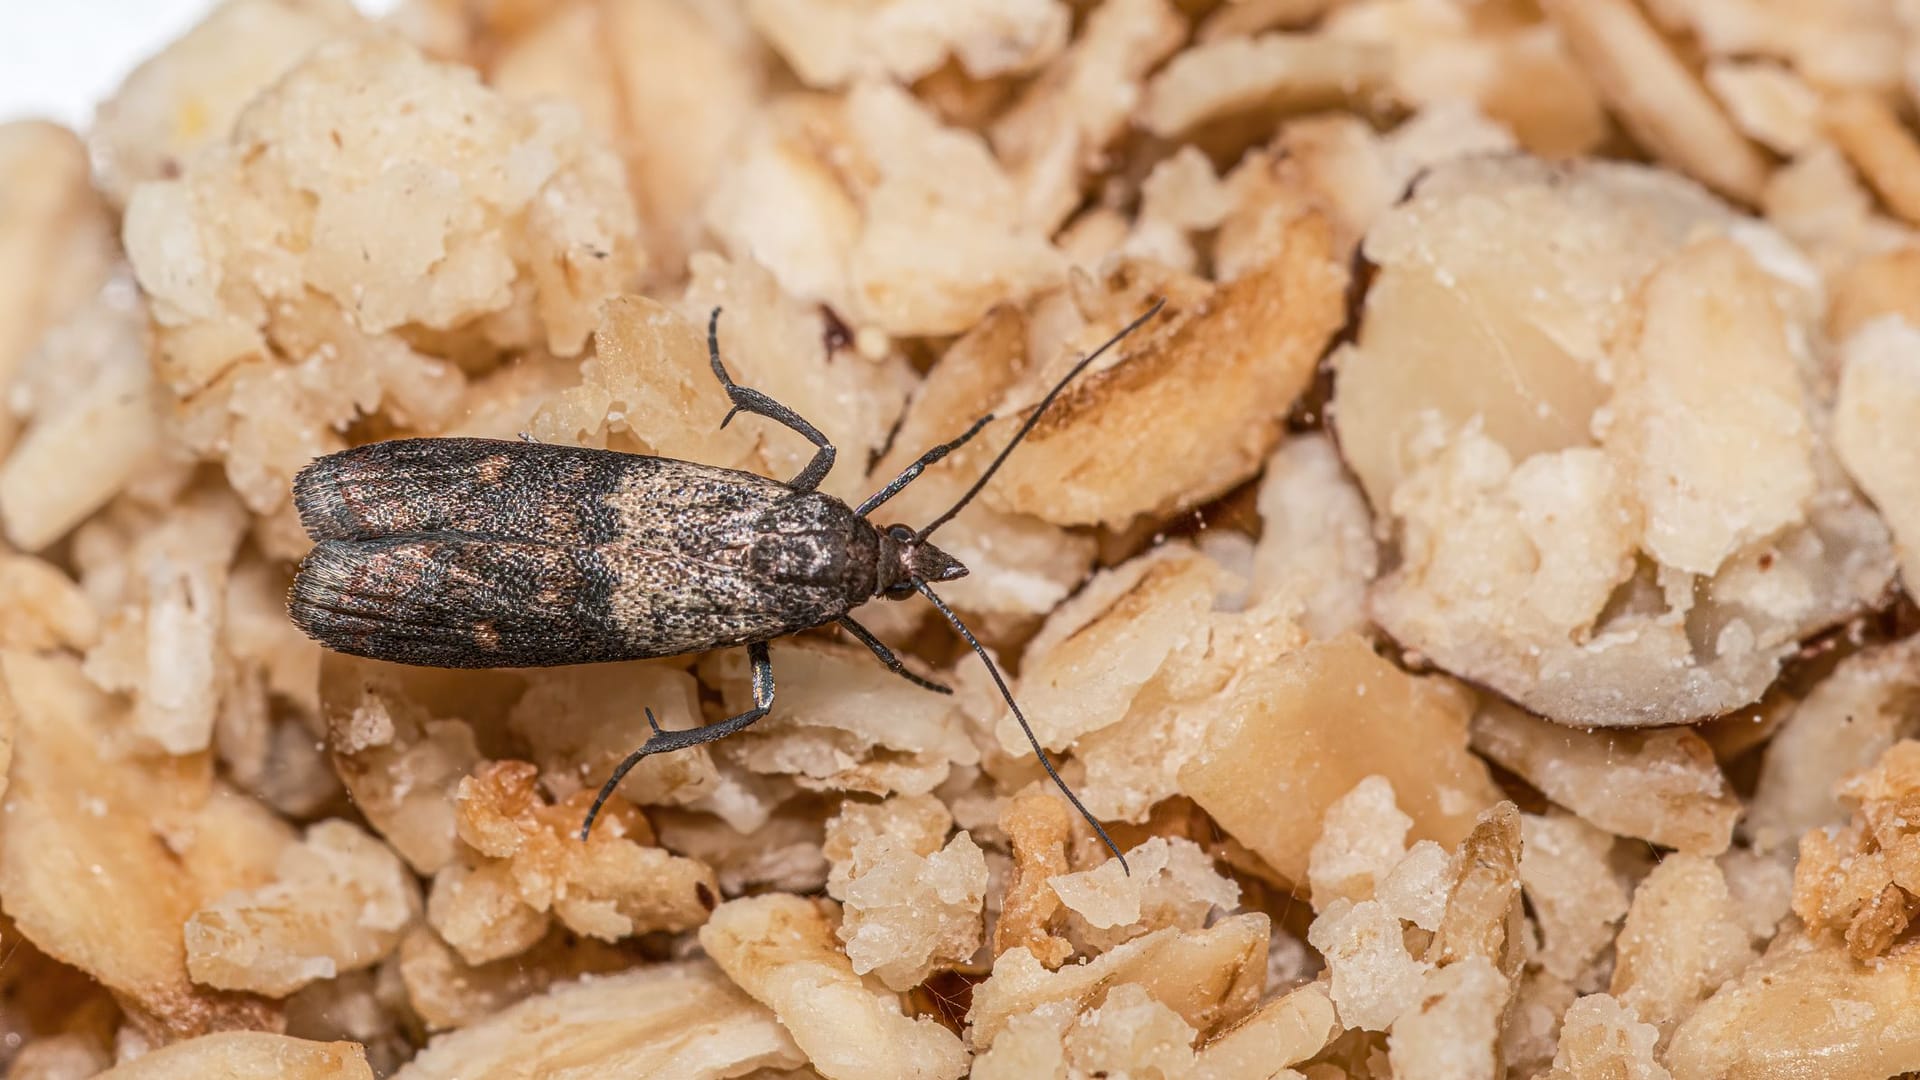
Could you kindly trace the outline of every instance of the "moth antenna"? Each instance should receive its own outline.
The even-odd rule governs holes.
[[[914,588],[928,599],[963,638],[982,661],[1029,741],[1039,761],[1048,775],[1067,799],[1088,823],[1099,838],[1120,862],[1125,873],[1130,877],[1130,868],[1124,856],[1100,823],[1085,807],[1057,772],[1021,711],[997,667],[983,647],[956,614],[933,592],[924,580],[914,579]]]
[[[1053,387],[1030,414],[1016,434],[966,492],[947,510],[915,534],[915,542],[923,542],[935,531],[957,515],[985,486],[1012,452],[1036,425],[1039,419],[1069,384],[1098,358],[1151,319],[1165,306],[1167,300],[1163,298],[1156,301],[1150,309],[1135,319],[1073,366]]]

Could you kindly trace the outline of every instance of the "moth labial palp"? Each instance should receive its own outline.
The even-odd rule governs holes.
[[[817,428],[778,401],[733,381],[719,355],[717,307],[707,325],[710,365],[732,404],[720,426],[744,411],[780,422],[813,443],[815,454],[790,481],[664,457],[532,442],[468,438],[412,438],[373,443],[321,457],[300,471],[293,484],[294,504],[315,545],[298,570],[288,599],[291,619],[329,649],[379,660],[445,668],[527,667],[656,658],[743,645],[750,654],[753,707],[724,721],[686,730],[662,730],[649,708],[650,737],[614,769],[585,815],[582,840],[626,773],[647,757],[715,741],[751,726],[773,708],[775,684],[767,641],[831,623],[841,625],[893,672],[932,692],[952,690],[912,672],[849,612],[871,599],[924,596],[982,660],[1050,778],[1126,868],[1120,849],[1056,771],[989,654],[930,585],[964,576],[968,568],[928,540],[979,493],[1071,381],[1165,306],[1161,300],[1065,373],[956,503],[924,527],[874,526],[868,515],[986,427],[992,415],[925,453],[856,508],[817,489],[835,463],[835,447]]]

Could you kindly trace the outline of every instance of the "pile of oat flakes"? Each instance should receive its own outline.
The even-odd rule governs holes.
[[[413,0],[376,25],[341,0],[230,0],[130,76],[83,135],[38,122],[0,126],[0,590],[0,978],[7,1077],[794,1078],[1880,1078],[1920,1064],[1920,643],[1900,583],[1920,568],[1920,4],[1886,0]],[[288,502],[291,476],[316,455],[397,434],[527,435],[789,476],[812,448],[768,422],[734,422],[705,362],[704,314],[718,304],[731,372],[820,425],[841,451],[825,490],[854,502],[987,411],[1002,419],[886,507],[885,519],[921,524],[958,497],[1060,371],[1162,296],[1167,311],[1076,386],[940,542],[973,570],[948,595],[1007,666],[1038,736],[1130,856],[1130,878],[1051,788],[982,670],[916,600],[859,615],[959,694],[926,695],[831,633],[777,641],[774,714],[740,738],[642,763],[586,844],[574,832],[600,778],[648,733],[643,705],[680,728],[742,710],[750,697],[742,654],[528,671],[442,673],[324,654],[286,621],[282,598],[307,541]]]

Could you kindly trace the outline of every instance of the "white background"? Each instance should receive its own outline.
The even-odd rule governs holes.
[[[0,122],[31,117],[50,118],[84,130],[95,106],[115,89],[128,71],[193,25],[212,4],[212,0],[0,0]],[[364,11],[390,10],[395,0],[355,0]]]

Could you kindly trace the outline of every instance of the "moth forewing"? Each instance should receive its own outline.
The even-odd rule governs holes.
[[[525,667],[671,656],[759,641],[830,622],[874,595],[879,534],[838,500],[744,472],[643,455],[484,439],[412,439],[373,444],[322,458],[302,471],[295,483],[296,506],[319,542],[297,572],[290,599],[291,617],[305,632],[337,651],[405,663],[442,667]]]

